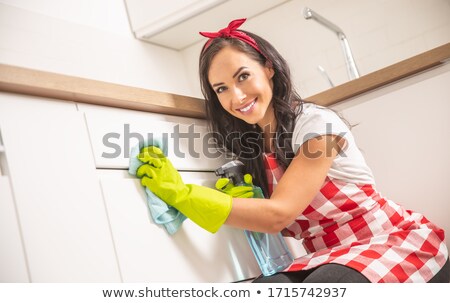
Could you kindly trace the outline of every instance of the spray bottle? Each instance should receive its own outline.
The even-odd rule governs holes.
[[[287,246],[285,241],[281,234],[281,233],[272,234],[256,232],[245,230],[244,232],[261,270],[264,276],[270,276],[287,268],[293,261],[293,257]],[[227,178],[236,186],[250,186],[244,182],[244,165],[241,161],[233,160],[223,165],[215,171],[216,175],[222,177]],[[261,188],[254,186],[254,198],[264,198]]]

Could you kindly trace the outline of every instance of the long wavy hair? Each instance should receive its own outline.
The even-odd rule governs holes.
[[[218,149],[227,153],[232,153],[245,164],[247,172],[253,175],[254,184],[261,187],[267,198],[269,194],[268,189],[269,188],[263,161],[264,143],[262,129],[256,124],[250,124],[229,114],[221,105],[215,92],[208,81],[208,74],[213,57],[225,47],[231,47],[246,54],[263,66],[269,66],[274,69],[273,84],[273,96],[271,101],[274,111],[277,124],[273,142],[277,161],[280,166],[286,169],[294,157],[292,146],[292,135],[297,117],[303,110],[303,101],[292,84],[290,70],[285,60],[271,44],[257,35],[244,30],[240,30],[254,39],[261,50],[262,54],[246,43],[238,39],[232,38],[215,38],[205,49],[206,43],[201,52],[199,62],[199,73],[202,92],[206,101],[206,115],[210,131]]]

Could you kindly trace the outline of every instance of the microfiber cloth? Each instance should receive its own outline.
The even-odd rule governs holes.
[[[176,209],[168,205],[147,188],[145,188],[147,199],[147,204],[153,220],[156,224],[163,225],[167,232],[172,235],[179,229],[186,217]],[[151,140],[144,140],[132,148],[130,153],[129,174],[136,176],[137,169],[144,163],[137,158],[142,148],[151,145],[159,147],[167,157],[167,146],[163,146],[161,138],[154,138]]]

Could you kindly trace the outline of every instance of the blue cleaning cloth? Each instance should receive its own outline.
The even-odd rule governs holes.
[[[183,222],[186,218],[183,214],[173,207],[168,205],[147,188],[145,189],[148,207],[153,220],[156,224],[163,225],[167,232],[172,235],[178,230]],[[130,154],[130,160],[128,172],[132,175],[136,176],[137,169],[144,163],[137,158],[142,148],[151,145],[158,146],[167,156],[167,147],[163,146],[161,138],[153,138],[151,141],[145,140],[132,148]]]

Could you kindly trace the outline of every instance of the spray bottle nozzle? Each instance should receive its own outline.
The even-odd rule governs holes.
[[[244,183],[244,170],[245,166],[244,165],[241,161],[237,160],[233,160],[229,162],[218,168],[215,172],[216,175],[222,177],[231,179],[231,180],[235,186],[240,185]]]

